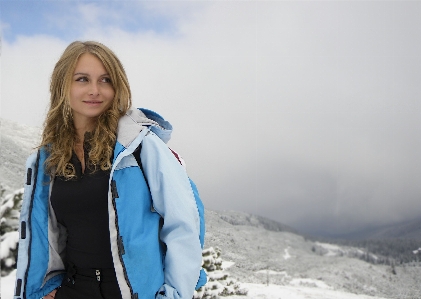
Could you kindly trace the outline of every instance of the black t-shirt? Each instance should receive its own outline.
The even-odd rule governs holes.
[[[59,223],[66,227],[68,235],[66,247],[66,254],[67,260],[73,262],[77,267],[84,268],[113,268],[109,232],[108,203],[108,194],[109,178],[110,172],[99,169],[93,171],[86,162],[85,172],[82,173],[81,163],[74,152],[71,161],[75,168],[76,172],[76,178],[70,180],[66,180],[59,176],[55,177],[51,193],[51,203]],[[85,157],[88,157],[88,153],[85,147]]]

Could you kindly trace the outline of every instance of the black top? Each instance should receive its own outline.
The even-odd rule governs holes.
[[[98,169],[94,172],[87,162],[84,173],[82,173],[81,163],[74,152],[70,162],[74,165],[76,173],[76,179],[67,180],[59,176],[55,177],[51,193],[51,203],[59,223],[66,227],[68,234],[66,249],[66,254],[67,260],[73,262],[77,267],[84,268],[113,268],[109,232],[108,219],[108,194],[109,178],[110,172]],[[88,157],[88,152],[85,146],[85,157]]]

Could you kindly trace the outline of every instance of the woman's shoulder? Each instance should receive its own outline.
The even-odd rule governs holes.
[[[49,156],[49,152],[45,146],[41,146],[34,149],[29,155],[26,160],[26,164],[34,164],[40,157],[43,161],[44,160]]]
[[[166,143],[170,140],[172,131],[172,125],[160,115],[154,111],[142,108],[136,109],[131,109],[119,120],[119,124],[117,132],[117,139],[120,143],[124,145],[129,143],[136,138],[141,131],[147,128],[157,136],[165,143]]]

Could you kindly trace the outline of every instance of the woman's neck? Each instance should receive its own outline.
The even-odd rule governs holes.
[[[75,118],[74,121],[74,125],[76,134],[76,138],[74,148],[74,150],[81,164],[83,174],[85,171],[85,167],[86,161],[84,153],[84,142],[86,132],[91,132],[93,129],[95,125],[95,121],[86,119],[82,120],[78,119],[78,121],[77,122]]]
[[[76,143],[81,143],[83,144],[86,131],[87,132],[92,132],[95,125],[95,122],[93,121],[74,121],[74,126],[76,134]]]

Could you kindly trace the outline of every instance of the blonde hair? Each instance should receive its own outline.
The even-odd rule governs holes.
[[[70,162],[76,138],[76,132],[73,124],[72,113],[69,102],[72,76],[79,58],[82,54],[89,53],[95,56],[102,62],[110,77],[115,94],[110,108],[99,116],[95,127],[89,138],[85,141],[89,143],[89,165],[104,170],[110,169],[114,145],[116,141],[116,133],[119,118],[124,115],[131,106],[131,93],[128,81],[123,66],[115,54],[108,48],[101,43],[90,41],[83,42],[75,41],[67,47],[56,64],[51,77],[50,90],[50,107],[45,122],[40,147],[45,147],[49,153],[46,163],[46,170],[51,175],[59,175],[69,179],[75,177],[75,168]]]

